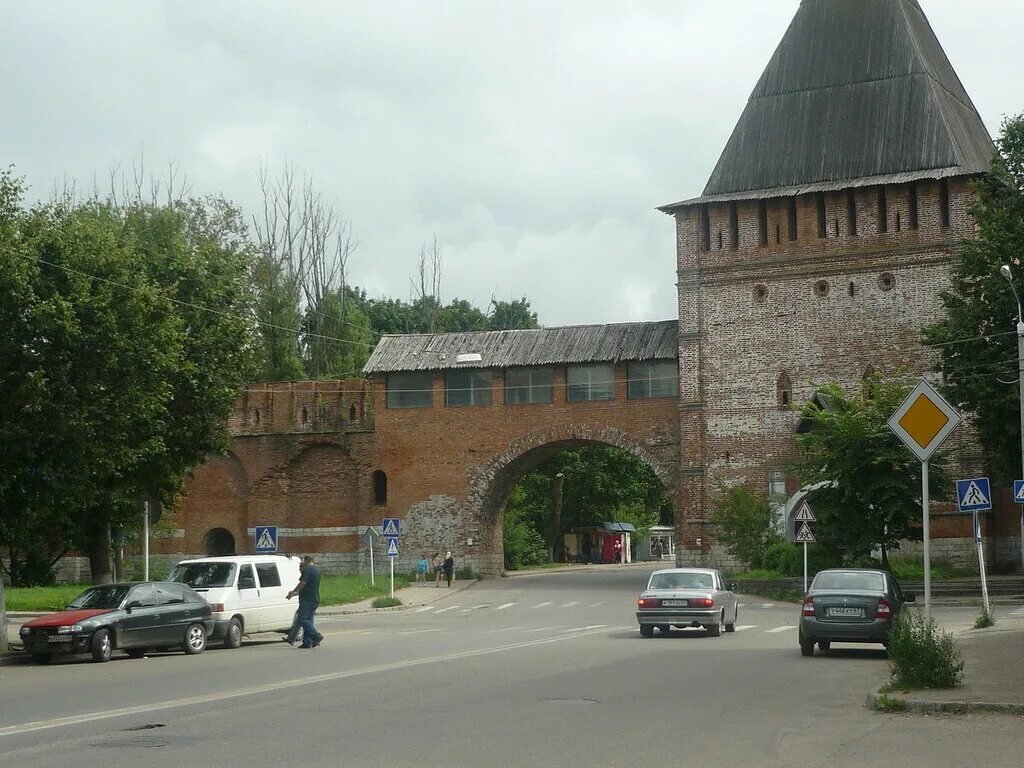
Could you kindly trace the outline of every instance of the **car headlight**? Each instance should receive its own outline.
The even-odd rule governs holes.
[[[28,635],[32,632],[30,628],[26,626],[22,626],[20,629],[20,634],[23,635]]]
[[[71,625],[66,625],[58,627],[58,634],[79,633],[83,631],[83,627],[79,624],[75,624]]]

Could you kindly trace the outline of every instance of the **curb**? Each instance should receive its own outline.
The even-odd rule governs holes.
[[[328,606],[317,611],[318,616],[343,615],[349,615],[401,611],[419,607],[437,602],[456,593],[469,589],[478,580],[463,581],[464,586],[451,590],[446,590],[430,599],[415,603],[403,603],[402,605],[383,608],[345,608],[341,606]]]
[[[964,701],[960,700],[931,701],[916,699],[907,699],[891,694],[876,693],[867,694],[866,705],[868,709],[875,710],[883,695],[891,701],[896,701],[902,703],[902,711],[920,714],[927,714],[950,713],[956,714],[989,713],[1019,715],[1024,715],[1024,704],[1007,702]]]
[[[624,564],[598,564],[576,565],[554,568],[543,568],[511,571],[503,570],[499,578],[518,578],[553,573],[578,572],[609,569],[631,568],[655,565],[655,561],[638,561]],[[666,563],[665,567],[676,567],[670,566]]]

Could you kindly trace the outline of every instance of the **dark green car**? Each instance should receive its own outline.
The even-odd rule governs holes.
[[[799,626],[799,645],[803,656],[813,656],[815,643],[823,651],[828,650],[832,642],[870,643],[887,644],[893,620],[906,603],[914,601],[914,596],[904,594],[892,574],[883,570],[844,568],[819,571],[803,601]]]

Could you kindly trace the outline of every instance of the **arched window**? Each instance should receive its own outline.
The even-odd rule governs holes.
[[[387,476],[382,470],[375,470],[372,475],[372,483],[373,503],[379,506],[386,505],[388,489],[387,486]]]
[[[215,557],[236,554],[235,547],[235,540],[233,534],[225,528],[214,528],[209,531],[204,538],[204,547],[207,556]]]
[[[779,376],[777,382],[777,400],[779,409],[787,410],[791,408],[792,404],[792,385],[787,374],[784,370]]]

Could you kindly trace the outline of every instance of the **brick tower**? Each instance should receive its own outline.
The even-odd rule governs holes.
[[[679,299],[681,457],[678,528],[683,563],[724,563],[726,557],[704,531],[715,479],[742,480],[782,501],[787,494],[785,468],[791,456],[799,405],[825,380],[854,385],[866,372],[904,367],[914,374],[926,372],[934,357],[920,346],[920,328],[941,316],[940,292],[947,286],[949,263],[974,226],[968,216],[969,179],[987,169],[993,150],[991,139],[916,0],[804,0],[758,82],[701,196],[659,208],[675,217]]]

